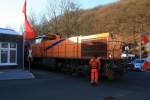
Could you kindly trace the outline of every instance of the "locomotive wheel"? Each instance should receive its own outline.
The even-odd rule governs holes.
[[[114,76],[112,72],[107,72],[106,74],[108,75],[106,75],[109,80],[114,80]]]
[[[114,80],[114,76],[112,71],[110,70],[110,66],[111,65],[107,64],[105,66],[105,76],[110,80]]]

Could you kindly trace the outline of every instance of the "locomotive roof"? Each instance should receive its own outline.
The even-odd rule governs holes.
[[[100,33],[102,34],[97,34],[84,36],[79,36],[79,38],[84,39],[97,38],[105,38],[110,36],[110,33]],[[70,37],[70,38],[74,38],[75,37]],[[78,36],[74,36],[76,37]]]
[[[39,36],[35,37],[37,38],[47,37],[49,36],[43,35]]]
[[[101,38],[109,37],[110,34],[108,33],[100,33],[102,34],[97,34],[85,36],[83,36],[83,39],[86,38],[84,39],[88,38],[92,38],[103,37]]]
[[[52,36],[56,36],[56,34],[45,34],[47,35],[43,34],[45,35],[40,35],[35,38],[40,38]]]

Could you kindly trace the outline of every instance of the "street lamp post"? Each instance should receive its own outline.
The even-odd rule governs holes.
[[[129,45],[125,46],[126,55],[127,59],[128,59],[128,58],[129,46],[127,46]]]

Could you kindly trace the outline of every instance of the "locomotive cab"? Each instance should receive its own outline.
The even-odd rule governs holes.
[[[52,40],[54,40],[58,37],[54,34],[47,34],[49,35],[44,35],[36,37],[34,41],[35,44],[37,44],[41,43],[45,41]]]

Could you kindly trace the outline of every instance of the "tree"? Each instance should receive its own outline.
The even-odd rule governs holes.
[[[48,17],[50,20],[48,23],[49,27],[50,26],[52,34],[53,33],[58,33],[59,31],[58,27],[59,23],[59,17],[58,16],[60,15],[59,6],[60,1],[54,1],[52,2],[49,0],[48,3],[47,9],[48,13]]]
[[[80,26],[79,21],[79,14],[80,10],[78,5],[74,2],[71,0],[61,0],[60,6],[62,18],[60,20],[62,23],[63,33],[65,33],[67,37],[71,36],[72,35],[79,35],[79,26],[80,28],[79,24]]]

